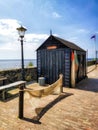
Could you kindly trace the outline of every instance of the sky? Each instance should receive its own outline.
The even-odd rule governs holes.
[[[27,29],[24,40],[24,58],[27,59],[35,59],[36,57],[36,49],[48,38],[50,34],[50,30],[52,30],[52,34],[69,41],[74,43],[79,46],[83,49],[87,51],[88,49],[88,57],[90,58],[94,58],[95,56],[95,50],[98,50],[98,0],[0,0],[0,59],[21,59],[21,46],[16,28],[21,26],[21,25],[26,27]],[[90,37],[94,35],[96,35],[96,40]]]

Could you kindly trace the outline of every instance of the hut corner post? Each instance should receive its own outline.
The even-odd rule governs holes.
[[[71,87],[74,88],[76,84],[75,79],[75,58],[74,51],[72,51],[71,54]]]
[[[19,94],[19,111],[18,116],[21,120],[23,118],[24,106],[24,91],[23,91],[25,86],[24,85],[23,83],[19,88],[20,89]]]

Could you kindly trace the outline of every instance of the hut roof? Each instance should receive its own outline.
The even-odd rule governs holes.
[[[86,51],[75,44],[71,42],[58,37],[51,35],[47,38],[49,39],[46,39],[42,45],[36,50],[39,50],[46,42],[46,41],[54,39],[58,41],[62,44],[69,48],[76,50],[82,51]]]

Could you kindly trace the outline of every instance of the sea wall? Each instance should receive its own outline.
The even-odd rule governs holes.
[[[0,70],[0,76],[2,76],[7,77],[7,81],[5,82],[10,83],[21,80],[22,79],[21,76],[21,68],[18,69],[14,69],[6,70]],[[38,80],[37,79],[37,67],[28,67],[30,68],[25,68],[25,79],[27,82],[32,81]]]
[[[4,70],[0,70],[0,76],[2,76],[7,77],[7,81],[5,82],[10,83],[21,80],[22,79],[21,74],[21,68],[17,68],[19,69],[14,69]],[[29,68],[25,68],[25,80],[28,82],[33,81],[37,81],[37,67],[27,67]],[[88,61],[87,64],[87,66],[91,66],[91,65],[95,64],[95,61]],[[2,84],[0,81],[0,86]]]
[[[87,61],[87,66],[90,66],[96,64],[94,63],[98,63],[94,60],[90,61]]]

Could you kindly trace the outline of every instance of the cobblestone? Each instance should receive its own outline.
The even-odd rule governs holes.
[[[88,74],[88,78],[82,81],[78,84],[76,89],[69,88],[65,88],[63,89],[64,93],[64,95],[63,99],[61,99],[56,95],[50,95],[41,99],[42,100],[30,99],[27,93],[25,93],[24,112],[24,120],[20,120],[18,117],[18,97],[15,98],[5,102],[0,101],[0,130],[98,130],[98,66],[97,68],[89,73]],[[35,110],[34,112],[35,106],[41,107],[45,107],[45,113],[40,116],[39,122],[36,122],[34,123],[32,118],[36,115]],[[50,103],[47,107],[45,106]],[[32,101],[32,104],[29,102]],[[57,100],[56,100],[57,98],[59,99]]]

